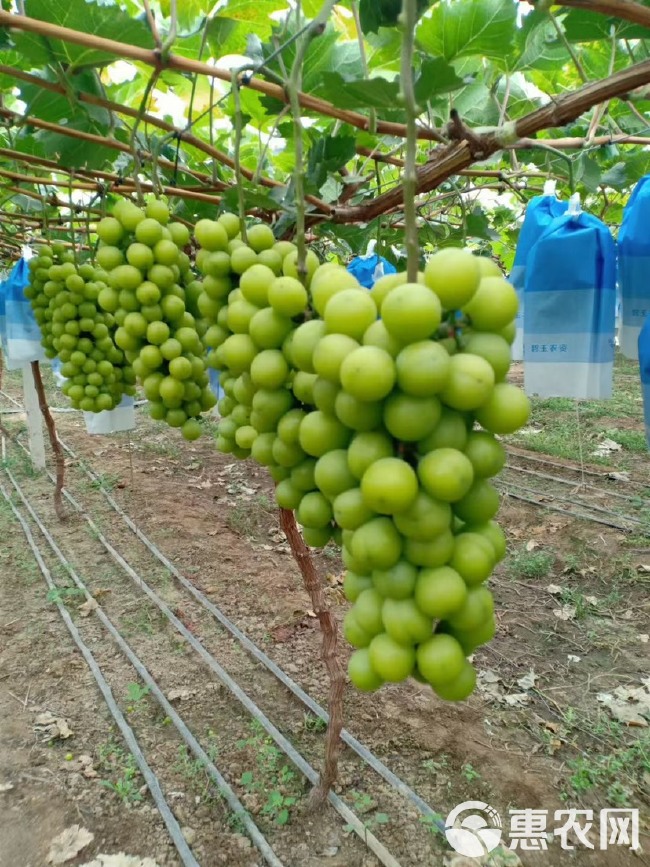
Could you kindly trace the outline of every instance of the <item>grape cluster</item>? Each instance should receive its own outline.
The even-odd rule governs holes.
[[[240,236],[240,222],[236,215],[225,213],[216,220],[200,220],[195,227],[195,239],[199,247],[197,267],[203,275],[196,305],[209,323],[202,340],[208,351],[208,364],[220,371],[220,381],[225,395],[217,405],[222,417],[218,429],[217,446],[222,452],[245,458],[251,455],[262,465],[269,466],[275,479],[280,482],[288,474],[298,425],[303,414],[291,388],[292,373],[285,350],[298,323],[294,317],[304,316],[308,300],[307,291],[297,277],[297,249],[289,242],[276,242],[272,230],[264,224],[248,226],[245,243]],[[314,269],[319,262],[312,253],[308,260]],[[293,425],[289,438],[283,435]]]
[[[170,222],[170,213],[165,203],[156,199],[149,200],[144,209],[123,198],[114,206],[112,214],[98,222],[97,233],[100,241],[96,256],[97,264],[107,272],[107,285],[99,292],[98,303],[115,321],[115,343],[124,352],[144,390],[151,417],[181,430],[185,439],[194,440],[201,435],[200,414],[214,406],[215,399],[210,389],[201,334],[208,326],[197,315],[196,298],[198,293],[188,257],[183,249],[190,241],[189,229],[180,222]]]
[[[61,374],[67,378],[62,388],[74,408],[92,412],[111,410],[120,403],[124,394],[131,395],[135,393],[135,375],[122,350],[114,343],[114,317],[101,308],[98,302],[99,295],[107,288],[105,272],[89,263],[77,264],[74,253],[58,243],[38,248],[36,256],[29,261],[30,283],[24,294],[29,299],[42,335],[42,343],[49,358],[58,357],[62,363]]]
[[[461,700],[473,691],[476,673],[466,657],[494,635],[493,599],[484,583],[505,553],[505,536],[494,520],[500,500],[489,479],[502,469],[506,455],[497,435],[512,433],[526,422],[531,408],[525,394],[505,380],[509,368],[517,303],[515,292],[492,262],[455,248],[434,253],[414,284],[403,273],[382,277],[368,294],[343,267],[309,258],[304,286],[297,276],[295,250],[268,248],[284,255],[281,266],[260,263],[255,249],[230,249],[244,261],[238,288],[223,285],[213,354],[226,391],[217,446],[242,458],[250,455],[272,470],[278,505],[295,510],[307,544],[320,547],[333,538],[341,543],[346,572],[343,591],[353,606],[345,618],[344,633],[355,649],[348,668],[355,686],[365,691],[412,676],[429,684],[445,700]]]

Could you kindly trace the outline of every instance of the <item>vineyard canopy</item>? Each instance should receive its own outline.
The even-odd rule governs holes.
[[[321,9],[321,0],[302,0],[300,15],[283,0],[156,0],[115,4],[68,0],[19,0],[17,9],[0,12],[0,74],[3,98],[0,110],[0,251],[5,258],[18,256],[22,244],[44,229],[68,242],[80,242],[116,195],[166,194],[174,204],[177,217],[191,223],[222,208],[237,209],[239,180],[248,212],[273,222],[277,237],[291,233],[295,220],[295,198],[291,175],[295,160],[294,133],[286,86],[300,34]],[[440,0],[425,4],[416,31],[415,89],[419,109],[417,205],[422,246],[469,242],[480,249],[490,245],[510,267],[522,209],[550,175],[558,179],[561,196],[577,189],[594,212],[616,227],[631,188],[650,168],[650,3],[630,0],[579,0],[531,5],[513,0]],[[314,35],[304,58],[301,96],[308,226],[313,234],[343,256],[364,250],[372,238],[389,258],[403,246],[402,171],[405,128],[399,78],[401,34],[399,26],[389,26],[393,0],[343,0]]]

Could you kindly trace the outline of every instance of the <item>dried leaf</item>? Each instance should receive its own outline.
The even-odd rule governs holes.
[[[528,693],[521,693],[517,694],[512,694],[503,696],[503,701],[510,706],[515,707],[522,707],[528,704],[530,697]]]
[[[640,642],[643,643],[647,643],[650,639],[650,635],[646,634],[639,634],[638,637]]]
[[[8,782],[6,783],[0,783],[0,794],[5,793],[14,789],[14,785],[12,783]]]
[[[529,540],[531,541],[528,541],[525,547],[526,551],[530,552],[540,547],[540,546],[538,542],[534,540]]]
[[[177,700],[182,701],[187,700],[193,696],[195,691],[187,688],[182,687],[180,688],[174,688],[168,691],[167,695],[167,699],[171,702]]]
[[[568,662],[573,663],[578,663],[581,661],[581,657],[572,654],[568,654],[567,657]]]
[[[207,479],[203,481],[198,483],[191,483],[187,485],[190,488],[201,490],[209,489],[213,486],[211,480]]]
[[[89,754],[84,754],[71,761],[66,761],[61,767],[63,770],[81,773],[87,778],[92,779],[97,777],[98,775],[97,771],[93,768],[93,759]]]
[[[97,602],[94,598],[90,598],[80,605],[78,609],[79,613],[82,617],[87,617],[94,611],[99,607]]]
[[[606,457],[615,452],[621,451],[623,446],[610,438],[605,438],[600,442],[595,450],[591,454],[595,456]]]
[[[639,563],[636,567],[637,571],[641,573],[650,573],[650,565],[642,564],[644,563]]]
[[[576,613],[576,607],[568,604],[564,604],[560,609],[554,609],[553,614],[559,619],[565,621],[574,620]]]
[[[336,575],[329,573],[326,576],[326,582],[331,586],[339,586],[343,584],[344,580],[345,572]]]
[[[528,673],[517,680],[517,684],[524,690],[528,690],[534,687],[536,683],[536,676],[534,670],[531,669]]]
[[[37,716],[34,724],[34,728],[37,733],[41,734],[46,741],[57,738],[66,739],[72,736],[73,732],[69,727],[65,719],[56,717],[50,712],[44,712]]]
[[[584,596],[585,600],[588,604],[593,606],[596,607],[598,606],[598,601],[597,597],[593,596]]]
[[[613,693],[599,693],[596,698],[607,708],[615,719],[629,726],[642,727],[647,727],[650,720],[650,679],[645,679],[640,687],[631,688],[620,686],[615,689]]]
[[[611,480],[618,481],[626,483],[630,482],[630,477],[628,473],[622,472],[611,472],[607,474],[607,478]]]
[[[90,844],[94,838],[94,835],[86,829],[76,825],[72,825],[66,829],[57,837],[52,841],[47,859],[48,863],[56,865],[63,864],[74,859],[80,851]]]
[[[142,859],[138,856],[131,856],[121,852],[116,854],[100,854],[91,862],[86,863],[81,867],[159,867],[158,863],[152,859],[147,857]]]
[[[544,721],[544,729],[545,729],[553,733],[558,733],[562,727],[559,723],[552,721]]]
[[[564,588],[558,585],[554,584],[549,584],[545,589],[549,594],[554,595],[560,595],[564,592]]]

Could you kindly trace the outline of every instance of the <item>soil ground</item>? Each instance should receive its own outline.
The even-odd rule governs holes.
[[[650,865],[650,694],[650,582],[649,469],[635,368],[620,361],[613,402],[537,401],[531,425],[510,442],[509,466],[499,481],[504,495],[499,519],[508,534],[510,552],[491,580],[498,613],[498,636],[475,655],[480,687],[467,702],[448,706],[416,682],[385,687],[372,696],[346,691],[345,726],[444,818],[455,805],[468,800],[486,801],[500,813],[509,836],[509,810],[548,810],[548,851],[500,850],[482,861],[457,857],[415,808],[345,747],[336,791],[404,867],[420,865]],[[0,866],[45,867],[52,839],[77,824],[95,836],[68,865],[85,865],[103,853],[150,857],[161,867],[181,864],[146,785],[55,605],[65,604],[105,675],[202,867],[262,865],[263,859],[212,786],[202,764],[187,751],[167,717],[75,589],[73,581],[29,522],[58,590],[49,593],[22,530],[3,497],[0,501]],[[317,770],[323,751],[323,726],[219,625],[150,553],[111,508],[100,490],[103,486],[184,575],[318,702],[327,704],[327,681],[321,661],[318,623],[277,520],[270,481],[261,469],[217,453],[209,435],[191,445],[139,412],[136,433],[92,438],[77,413],[55,413],[59,434],[79,458],[67,460],[66,485],[112,545]],[[307,782],[135,582],[109,556],[96,533],[73,511],[63,525],[55,518],[50,480],[33,474],[20,448],[8,443],[5,462],[67,558],[230,783],[285,865],[371,867],[379,862],[330,807],[310,813]],[[640,852],[620,845],[598,850],[598,812],[605,807],[640,810]],[[552,834],[555,810],[594,810],[593,851],[578,843],[566,851]],[[348,607],[341,590],[342,567],[335,548],[315,556],[326,594],[339,623]],[[40,725],[46,712],[65,722],[72,734],[62,739]],[[24,428],[23,416],[2,414],[2,424],[14,435]],[[0,482],[22,514],[28,517],[4,471]],[[19,379],[12,374],[2,388],[20,400]],[[50,405],[65,406],[65,398],[51,386]],[[82,466],[92,467],[100,481],[90,482]],[[345,664],[350,649],[341,641],[339,654]],[[0,397],[0,415],[12,405]]]

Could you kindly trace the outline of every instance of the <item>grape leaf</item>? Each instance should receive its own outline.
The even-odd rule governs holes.
[[[650,33],[646,27],[630,22],[622,21],[618,18],[607,17],[598,13],[576,9],[568,12],[563,18],[562,22],[567,39],[572,42],[589,42],[599,40],[611,40],[610,30],[613,25],[616,30],[616,37],[620,39],[642,39],[650,37]]]
[[[369,79],[346,81],[339,72],[324,72],[321,77],[321,83],[316,92],[321,97],[331,102],[339,108],[347,109],[374,108],[390,108],[394,107],[398,98],[399,90],[398,82],[376,77]]]
[[[154,47],[151,32],[142,18],[134,18],[117,6],[100,5],[86,0],[25,0],[25,14],[33,18],[101,37],[125,42],[129,44],[150,49]],[[55,60],[67,67],[77,68],[83,65],[95,65],[104,64],[115,59],[114,54],[56,39],[44,39],[36,34],[15,32],[11,35],[16,48],[24,57],[35,65],[45,65]]]
[[[431,54],[449,60],[467,55],[480,55],[501,60],[510,51],[515,34],[516,4],[502,0],[455,0],[454,3],[437,3],[421,20],[416,31],[416,38],[421,47]]]
[[[351,136],[325,136],[319,135],[313,142],[308,155],[306,177],[308,183],[312,190],[319,191],[327,179],[329,173],[338,170],[355,155],[355,138]]]

